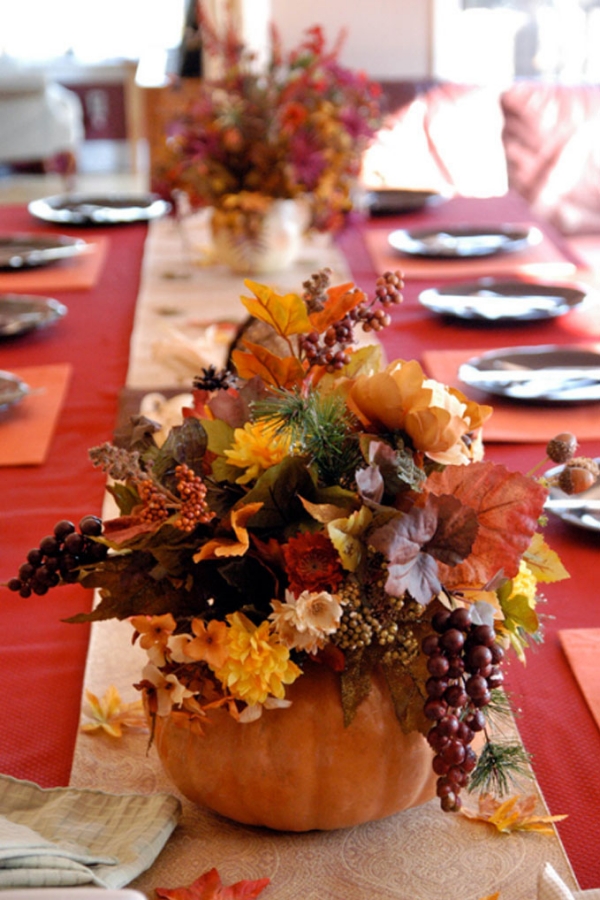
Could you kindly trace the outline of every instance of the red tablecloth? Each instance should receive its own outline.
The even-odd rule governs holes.
[[[0,582],[11,577],[31,544],[66,514],[99,512],[104,486],[103,478],[88,464],[87,448],[110,438],[116,413],[117,392],[125,380],[129,337],[138,284],[145,227],[131,226],[113,231],[104,228],[111,241],[107,263],[96,289],[61,297],[70,306],[67,318],[51,329],[0,344],[0,368],[70,361],[75,373],[46,465],[29,468],[0,468]],[[551,812],[570,815],[558,828],[582,888],[600,887],[600,857],[597,852],[596,816],[600,806],[600,781],[597,776],[600,735],[561,650],[557,634],[559,628],[600,627],[600,604],[595,601],[600,542],[598,535],[572,528],[552,519],[546,534],[571,573],[571,580],[546,587],[545,646],[530,654],[525,667],[513,661],[508,678],[515,706],[524,713],[517,721]],[[60,619],[85,607],[91,601],[77,588],[62,588],[45,598],[23,601],[3,590],[0,596],[0,682],[4,696],[0,714],[0,771],[47,786],[67,783],[78,720],[82,675],[87,643],[87,629],[60,623]],[[513,328],[477,328],[441,320],[420,307],[417,294],[430,283],[412,282],[406,288],[404,305],[396,311],[393,326],[382,336],[388,357],[419,358],[425,349],[487,347],[528,343],[566,343],[573,340],[572,314],[564,319]],[[427,223],[532,220],[526,206],[513,197],[482,201],[456,200],[420,213],[389,221],[390,228]],[[359,286],[372,289],[373,268],[359,228],[351,229],[339,239]],[[541,446],[496,444],[487,446],[487,456],[516,470],[527,470],[544,454]],[[21,209],[0,208],[0,231],[45,230]],[[600,457],[600,446],[585,445],[582,450]]]
[[[71,382],[45,465],[26,467],[0,467],[0,583],[15,574],[28,549],[61,519],[100,513],[105,483],[104,476],[92,468],[86,448],[110,440],[116,415],[118,392],[125,380],[129,351],[129,340],[138,288],[146,226],[133,225],[117,229],[59,231],[87,238],[104,233],[110,242],[107,259],[95,288],[84,291],[69,291],[56,296],[69,307],[65,318],[47,329],[0,341],[0,369],[71,362]],[[62,588],[42,598],[23,600],[3,589],[0,593],[0,680],[3,701],[0,705],[0,772],[33,780],[44,786],[67,784],[76,732],[89,630],[60,620],[90,606],[92,597],[77,586]],[[54,231],[33,219],[24,208],[2,207],[0,211],[0,233]]]

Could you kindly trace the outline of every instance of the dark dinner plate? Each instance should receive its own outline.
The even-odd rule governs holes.
[[[0,298],[0,337],[13,337],[52,324],[64,316],[67,312],[67,307],[56,299],[33,295],[3,294]]]
[[[472,322],[493,323],[504,323],[508,321],[535,321],[562,316],[591,298],[591,290],[585,286],[539,283],[516,279],[496,279],[487,277],[475,281],[448,285],[423,291],[418,297],[422,305],[434,312]]]
[[[9,372],[5,371],[0,371],[0,412],[4,412],[5,410],[21,401],[30,391],[29,386],[16,376]]]
[[[547,402],[574,403],[600,400],[600,352],[580,347],[547,345],[541,346],[507,348],[489,352],[469,360],[460,367],[458,374],[461,381],[470,386],[498,396],[530,402]]]
[[[45,266],[65,258],[74,256],[86,250],[88,245],[83,240],[61,235],[26,234],[0,235],[0,269],[22,269]]]
[[[542,235],[539,228],[517,225],[483,226],[464,225],[460,226],[449,225],[443,228],[424,228],[405,230],[394,230],[387,239],[393,249],[406,255],[439,258],[466,258],[488,256],[500,253],[519,251],[542,240]]]
[[[367,191],[365,199],[366,205],[371,215],[391,215],[416,211],[443,201],[444,197],[441,193],[432,190],[412,189],[382,188]]]
[[[80,226],[89,225],[112,225],[146,221],[164,216],[171,209],[171,205],[157,195],[150,193],[116,193],[104,194],[71,193],[53,196],[33,201],[28,206],[29,212],[35,217],[48,222]]]

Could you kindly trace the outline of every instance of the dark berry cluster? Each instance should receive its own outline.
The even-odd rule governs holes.
[[[499,665],[503,657],[503,650],[496,641],[496,634],[493,626],[473,623],[469,608],[458,608],[452,611],[444,610],[437,611],[432,620],[434,633],[427,635],[422,642],[422,650],[428,658],[427,665],[430,676],[425,684],[428,696],[424,706],[425,716],[434,723],[428,732],[427,739],[434,753],[433,768],[438,777],[437,790],[443,811],[457,811],[461,805],[459,793],[468,784],[470,775],[477,763],[477,757],[471,745],[476,733],[485,729],[486,719],[481,709],[490,702],[492,689],[500,686],[504,680]]]
[[[99,561],[107,556],[107,547],[93,539],[102,533],[102,520],[96,516],[88,515],[81,519],[78,530],[73,523],[67,520],[62,520],[56,524],[52,534],[44,537],[36,548],[31,549],[27,555],[26,562],[21,565],[18,576],[10,579],[7,586],[13,591],[26,598],[32,594],[43,595],[51,588],[63,583],[77,582],[79,567]]]
[[[402,299],[403,280],[399,272],[387,272],[376,280],[375,297],[371,300],[357,288],[352,289],[363,296],[362,300],[338,321],[333,323],[321,334],[315,331],[301,337],[299,343],[300,351],[311,365],[323,366],[330,372],[342,369],[351,360],[347,349],[354,341],[354,329],[359,325],[364,332],[380,331],[391,323],[389,308],[400,303]],[[305,292],[303,296],[309,311],[321,308],[326,297],[325,292],[329,282],[329,270],[324,270],[304,283]]]

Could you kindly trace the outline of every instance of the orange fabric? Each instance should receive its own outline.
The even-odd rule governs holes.
[[[570,666],[595,720],[600,729],[600,628],[590,628],[588,629],[571,629],[559,631],[559,638]]]
[[[539,244],[523,251],[469,259],[438,259],[406,256],[393,250],[388,243],[388,237],[392,228],[370,229],[366,231],[364,237],[372,259],[375,271],[398,270],[403,272],[405,280],[454,278],[467,279],[502,274],[514,274],[518,273],[550,279],[569,278],[576,273],[576,266],[564,257],[558,248],[546,238]]]
[[[16,375],[32,389],[32,393],[24,398],[20,403],[6,412],[0,421],[0,466],[38,465],[45,462],[56,424],[69,384],[72,368],[68,363],[61,365],[33,366],[12,370],[12,374]]]
[[[88,289],[95,285],[100,275],[105,259],[109,243],[109,238],[96,236],[89,242],[90,250],[73,257],[48,266],[14,271],[0,271],[0,292],[40,293],[45,294],[56,291],[72,291]]]
[[[574,432],[580,441],[600,439],[600,417],[597,403],[578,404],[559,406],[534,405],[508,401],[463,384],[458,378],[458,370],[461,364],[486,351],[475,349],[463,350],[446,350],[424,351],[423,356],[423,366],[428,375],[438,381],[461,390],[471,399],[493,406],[494,412],[484,425],[484,442],[546,443],[552,435],[565,431]],[[598,349],[596,344],[591,349]]]

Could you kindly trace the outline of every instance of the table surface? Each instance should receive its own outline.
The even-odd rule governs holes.
[[[29,548],[60,519],[100,513],[105,482],[89,463],[87,449],[110,438],[117,413],[119,392],[126,378],[130,335],[138,290],[146,226],[133,224],[122,228],[90,230],[85,236],[106,235],[110,242],[107,261],[97,285],[88,291],[56,294],[69,308],[68,316],[51,328],[0,342],[0,369],[70,362],[74,373],[46,463],[41,466],[0,468],[0,583],[14,575]],[[553,518],[545,533],[571,574],[570,580],[547,586],[544,613],[545,646],[529,654],[526,666],[513,661],[507,676],[524,744],[532,755],[536,776],[551,812],[569,816],[557,827],[582,890],[600,886],[600,859],[596,850],[596,814],[600,806],[600,780],[596,775],[596,760],[600,751],[600,734],[559,645],[558,629],[600,627],[600,610],[594,577],[600,546],[598,534],[577,530]],[[44,597],[25,600],[3,589],[0,593],[0,682],[4,696],[0,714],[0,771],[47,787],[68,784],[78,720],[89,629],[67,624],[61,620],[92,605],[92,595],[77,586],[61,588]],[[418,293],[435,282],[412,281],[405,286],[405,300],[382,339],[388,358],[420,358],[424,350],[484,348],[522,344],[569,343],[585,340],[590,334],[578,332],[572,313],[564,319],[511,327],[476,328],[437,317],[418,304]],[[530,212],[520,199],[510,196],[483,201],[459,199],[396,219],[373,221],[376,228],[481,221],[531,222]],[[339,242],[358,286],[372,290],[374,269],[363,238],[365,224],[358,223],[340,236]],[[543,458],[543,445],[491,444],[485,449],[489,458],[523,472]],[[57,230],[33,220],[23,207],[4,207],[0,209],[0,233]],[[599,457],[599,443],[588,442],[581,451]],[[547,234],[561,245],[559,236],[545,228]]]

